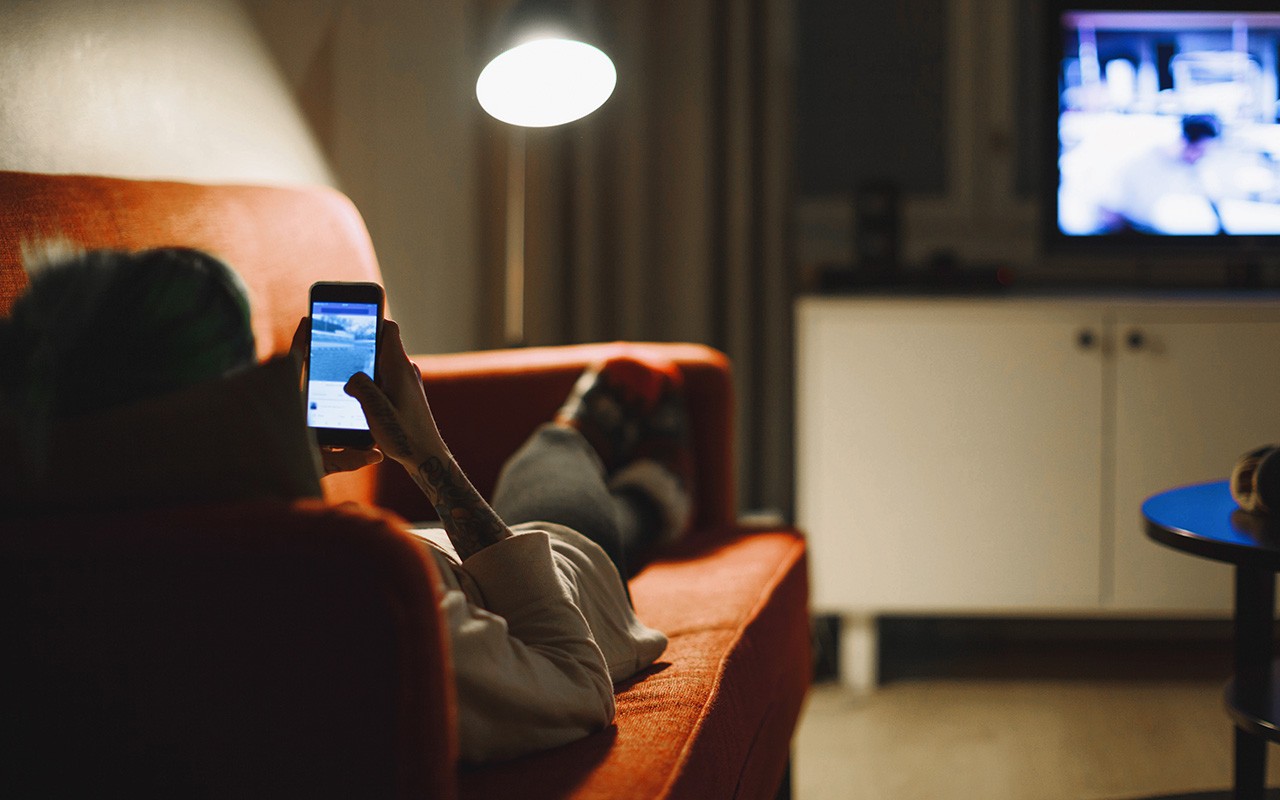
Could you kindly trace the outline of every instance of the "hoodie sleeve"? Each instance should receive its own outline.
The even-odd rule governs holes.
[[[441,602],[450,632],[455,673],[462,759],[471,764],[510,758],[573,741],[610,725],[615,713],[612,686],[602,653],[581,612],[557,574],[547,533],[529,532],[496,543],[469,558],[461,565],[483,597],[483,609],[469,602],[461,590],[448,590]]]

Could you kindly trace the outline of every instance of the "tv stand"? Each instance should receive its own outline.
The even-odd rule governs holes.
[[[839,614],[847,626],[841,639],[842,680],[857,689],[875,686],[876,618],[886,615],[1230,618],[1230,568],[1156,547],[1143,534],[1139,509],[1144,498],[1167,487],[1223,477],[1243,452],[1276,439],[1274,399],[1280,396],[1280,375],[1268,367],[1280,359],[1280,292],[1214,292],[1051,295],[804,297],[797,307],[797,521],[810,535],[814,612]]]
[[[1230,288],[1241,289],[1257,289],[1266,288],[1262,266],[1258,258],[1252,256],[1241,263],[1230,265],[1227,271],[1227,283]]]

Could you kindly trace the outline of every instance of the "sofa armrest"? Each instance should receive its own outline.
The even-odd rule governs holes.
[[[414,357],[422,372],[426,393],[444,439],[471,481],[484,496],[490,496],[502,465],[540,424],[551,420],[584,368],[606,357],[623,352],[641,352],[675,361],[684,373],[691,420],[695,466],[693,529],[703,530],[732,524],[736,510],[733,444],[733,394],[729,362],[722,353],[700,344],[611,343],[500,350]],[[369,500],[410,520],[428,520],[436,517],[428,502],[397,465],[379,464]]]
[[[0,625],[6,635],[0,660],[0,740],[0,793],[6,796],[441,797],[455,797],[457,752],[451,668],[433,564],[395,520],[380,511],[272,501],[229,506],[5,519],[0,544]]]

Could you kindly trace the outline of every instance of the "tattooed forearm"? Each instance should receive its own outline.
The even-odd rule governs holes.
[[[428,496],[440,517],[447,533],[459,555],[464,560],[484,548],[511,535],[510,530],[475,489],[455,463],[432,455],[417,468],[416,480]]]
[[[393,408],[389,406],[384,406],[373,412],[376,417],[390,448],[387,454],[395,458],[408,458],[413,451],[413,442],[401,424]]]

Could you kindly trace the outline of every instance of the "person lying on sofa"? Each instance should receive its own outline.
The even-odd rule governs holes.
[[[666,637],[637,620],[625,586],[629,566],[657,541],[678,535],[688,521],[690,471],[687,422],[676,365],[617,357],[584,372],[555,419],[542,426],[504,467],[491,506],[472,486],[440,437],[417,369],[406,356],[395,321],[386,320],[376,382],[357,372],[345,389],[362,404],[376,443],[374,451],[316,451],[305,425],[299,394],[298,352],[309,324],[304,317],[294,338],[294,355],[257,364],[247,294],[235,271],[209,254],[169,247],[133,253],[103,250],[64,253],[47,258],[0,327],[0,420],[20,443],[6,501],[38,509],[228,501],[263,496],[320,496],[318,472],[352,469],[390,457],[403,466],[439,512],[444,532],[421,531],[419,539],[442,575],[442,612],[449,629],[457,692],[461,755],[469,764],[499,760],[567,743],[610,725],[615,712],[612,685],[647,668],[666,649]]]

